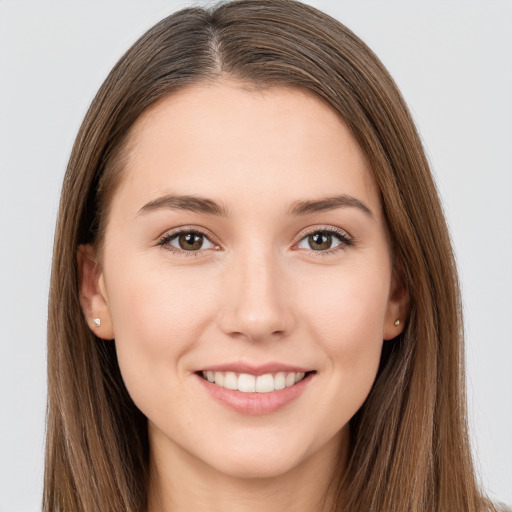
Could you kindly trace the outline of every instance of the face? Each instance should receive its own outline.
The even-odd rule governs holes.
[[[131,132],[131,147],[121,185],[114,193],[99,267],[91,267],[92,247],[81,247],[83,307],[92,329],[102,338],[114,338],[123,379],[133,400],[148,419],[152,455],[180,457],[228,475],[275,476],[300,466],[313,457],[327,457],[346,439],[349,420],[364,402],[376,377],[383,340],[395,337],[401,328],[393,324],[402,312],[402,294],[394,278],[379,193],[361,150],[340,118],[315,96],[288,87],[249,92],[231,81],[187,88],[166,98],[141,116]],[[100,328],[91,323],[95,317],[102,318]]]

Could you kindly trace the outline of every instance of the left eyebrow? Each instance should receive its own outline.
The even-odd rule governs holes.
[[[293,202],[289,209],[288,214],[297,216],[311,214],[311,213],[327,211],[339,208],[357,208],[363,212],[368,216],[372,218],[374,217],[373,213],[368,206],[358,199],[344,193],[343,195],[332,196],[314,200],[305,200]]]

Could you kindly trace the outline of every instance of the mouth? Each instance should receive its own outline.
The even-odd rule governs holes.
[[[299,399],[312,384],[317,371],[306,367],[292,365],[275,361],[269,361],[262,364],[253,364],[242,361],[234,361],[201,368],[195,371],[195,376],[202,389],[206,391],[209,396],[222,405],[238,413],[249,415],[265,415],[275,412]]]
[[[222,371],[204,370],[197,373],[201,378],[218,387],[243,393],[259,393],[263,394],[286,389],[294,386],[316,372],[312,371],[303,372],[283,371],[272,373],[267,373],[260,375],[255,375],[248,373],[239,373],[232,371]]]
[[[252,369],[242,366],[238,368],[221,368],[205,370],[201,370],[195,373],[198,380],[202,387],[215,401],[240,414],[256,416],[273,413],[298,400],[314,379],[315,371],[305,371],[301,368],[286,368],[286,371],[276,371],[278,368],[267,368]]]

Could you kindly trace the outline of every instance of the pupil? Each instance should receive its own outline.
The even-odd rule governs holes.
[[[315,250],[322,250],[329,249],[331,245],[332,241],[331,235],[318,233],[309,237],[310,239],[310,243],[311,247]]]
[[[202,244],[202,235],[192,234],[194,233],[188,233],[180,236],[180,246],[182,249],[189,250],[200,249]]]

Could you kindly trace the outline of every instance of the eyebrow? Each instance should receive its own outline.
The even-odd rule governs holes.
[[[327,211],[340,208],[357,208],[373,219],[373,214],[368,206],[358,199],[346,194],[333,196],[314,200],[295,201],[290,207],[288,213],[291,215],[299,216],[317,212]]]
[[[183,195],[176,195],[170,194],[151,201],[146,204],[139,210],[138,215],[144,214],[163,209],[182,210],[190,211],[196,213],[201,213],[205,214],[225,217],[229,216],[229,212],[226,207],[210,199],[197,196]]]
[[[198,196],[169,194],[151,201],[146,204],[139,210],[138,215],[146,214],[152,212],[164,209],[179,210],[184,210],[196,213],[225,217],[229,217],[229,211],[227,207],[210,199]],[[362,201],[349,195],[343,194],[314,200],[301,200],[293,202],[288,210],[288,214],[294,216],[300,216],[318,212],[328,211],[340,208],[356,208],[360,210],[368,216],[373,218],[373,212]]]

